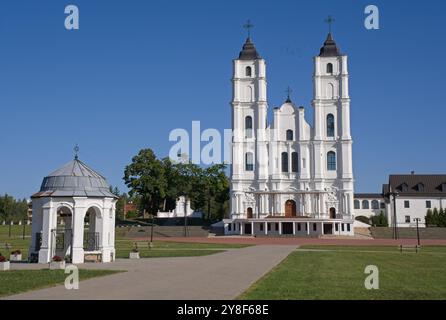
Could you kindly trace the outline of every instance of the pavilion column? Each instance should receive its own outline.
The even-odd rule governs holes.
[[[86,213],[86,209],[83,205],[76,205],[74,209],[73,216],[73,225],[72,230],[73,234],[72,251],[73,249],[72,256],[72,263],[76,264],[77,263],[84,263],[84,251],[83,247],[84,229],[84,220]]]
[[[41,263],[47,263],[51,261],[53,254],[51,246],[51,240],[52,234],[51,230],[53,229],[53,217],[55,214],[55,210],[50,206],[42,208],[42,235],[41,242],[42,240],[41,246],[39,251],[39,255],[38,262]]]

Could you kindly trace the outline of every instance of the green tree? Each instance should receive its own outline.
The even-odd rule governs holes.
[[[440,219],[438,210],[436,207],[433,209],[432,218],[432,224],[435,226],[439,226],[440,222]]]
[[[150,149],[143,149],[132,159],[132,163],[125,168],[124,175],[124,180],[127,186],[130,190],[129,194],[131,197],[138,195],[141,201],[140,204],[142,210],[153,214],[157,213],[166,195],[167,183],[163,165],[161,161],[157,159],[155,153]]]
[[[425,218],[425,222],[426,226],[433,225],[434,225],[433,216],[432,208],[431,210],[430,207],[427,211]]]
[[[446,227],[446,210],[442,208],[441,208],[439,212],[438,221],[438,226],[441,227]]]

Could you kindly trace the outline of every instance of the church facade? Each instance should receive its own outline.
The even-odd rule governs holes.
[[[314,59],[314,72],[313,76],[314,94],[312,102],[314,116],[313,124],[308,123],[305,117],[305,108],[294,104],[290,97],[279,107],[274,108],[272,121],[268,122],[267,77],[266,62],[259,54],[249,36],[238,58],[233,61],[233,98],[231,103],[233,139],[232,144],[232,160],[230,176],[230,218],[224,220],[225,234],[254,235],[276,235],[287,234],[299,236],[342,235],[353,235],[354,209],[354,180],[352,166],[352,140],[350,132],[350,108],[348,62],[346,55],[341,54],[330,32],[319,53]]]

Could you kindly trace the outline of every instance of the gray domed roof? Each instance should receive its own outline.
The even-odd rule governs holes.
[[[39,192],[33,195],[32,197],[71,197],[75,196],[86,197],[109,197],[116,198],[116,196],[110,192],[110,188],[105,178],[90,168],[85,164],[76,158],[72,161],[50,174],[44,178]]]

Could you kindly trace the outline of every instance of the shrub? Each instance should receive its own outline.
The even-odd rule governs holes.
[[[387,218],[382,210],[381,213],[379,215],[375,216],[372,217],[371,220],[372,225],[376,227],[388,227],[388,223]]]
[[[56,262],[60,262],[64,260],[59,256],[55,255],[52,259],[52,261]]]
[[[355,220],[368,224],[370,224],[370,219],[368,217],[364,216],[359,216],[355,217]]]
[[[0,262],[7,262],[6,256],[5,258],[4,256],[0,254]]]
[[[16,251],[12,251],[11,254],[15,256],[16,256],[21,254],[21,250],[14,250]]]

